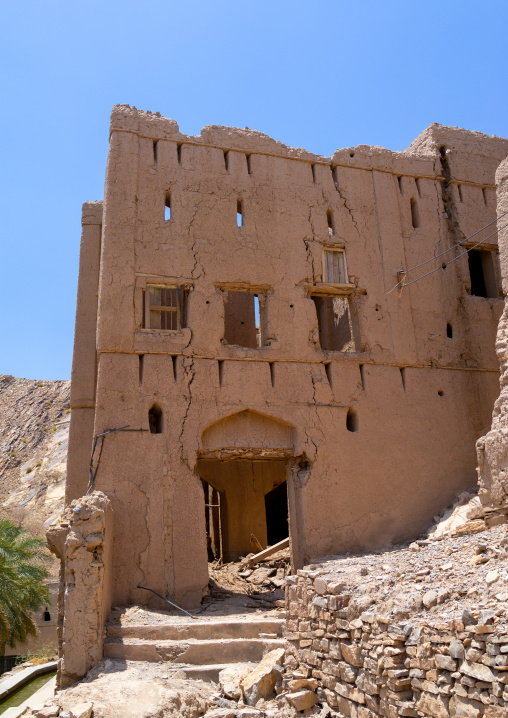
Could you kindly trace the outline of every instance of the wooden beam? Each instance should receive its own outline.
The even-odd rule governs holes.
[[[247,563],[251,566],[267,558],[281,550],[289,547],[289,537],[267,548],[250,558]]]

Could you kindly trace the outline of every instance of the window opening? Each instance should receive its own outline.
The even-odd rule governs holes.
[[[329,351],[356,352],[350,308],[348,298],[346,297],[312,296],[315,305],[318,322],[319,338],[319,342],[321,349]]]
[[[457,185],[458,190],[459,200],[462,204],[463,201],[463,197],[462,188],[460,184]]]
[[[331,362],[325,362],[324,366],[327,379],[329,386],[332,387],[332,379]]]
[[[172,359],[173,375],[174,381],[177,381],[177,355],[172,355],[171,358]]]
[[[263,310],[257,294],[247,291],[228,291],[225,296],[224,315],[225,328],[224,333],[224,338],[227,344],[252,348],[256,348],[262,345],[263,340],[261,327]]]
[[[339,284],[343,284],[347,283],[345,252],[342,250],[324,250],[324,275],[326,283]]]
[[[243,219],[242,202],[239,198],[237,201],[237,225],[239,228],[243,226]]]
[[[154,163],[157,164],[158,158],[158,141],[154,140],[153,143],[153,155]]]
[[[446,332],[447,338],[453,338],[453,330],[452,325],[451,323],[447,323],[446,328]]]
[[[222,360],[218,360],[218,370],[219,386],[222,387],[223,383],[223,371],[224,361]]]
[[[338,168],[336,167],[331,167],[331,173],[335,188],[338,192],[339,189],[339,185]]]
[[[316,183],[316,179],[315,164],[311,164],[312,179],[314,184]]]
[[[362,387],[365,391],[365,382],[364,365],[362,364],[359,365],[360,376]]]
[[[177,160],[179,165],[181,165],[182,161],[182,143],[177,143]]]
[[[402,384],[404,392],[406,392],[406,368],[404,367],[400,367],[400,372]]]
[[[358,432],[358,417],[357,413],[354,408],[350,407],[348,410],[346,420],[346,427],[348,431],[353,432]]]
[[[444,391],[442,390],[438,390],[438,392],[437,392],[440,397],[444,396]]]
[[[332,213],[331,209],[327,209],[327,221],[329,234],[331,237],[334,233],[333,228],[333,220]]]
[[[159,405],[155,403],[150,409],[148,415],[149,421],[149,425],[150,433],[155,434],[159,434],[163,433],[163,417],[162,410]]]
[[[400,194],[404,194],[403,193],[402,176],[398,176],[397,178],[399,190]]]
[[[488,198],[486,188],[482,188],[483,201],[484,201],[485,206],[488,206]]]
[[[44,622],[48,622],[51,621],[51,616],[49,610],[46,608],[43,614],[43,618]]]
[[[165,196],[165,221],[169,221],[171,218],[171,197],[169,192],[167,192]]]
[[[224,151],[223,153],[224,159],[224,163],[226,172],[229,172],[229,151]]]
[[[275,387],[275,379],[274,362],[269,362],[270,377],[272,389],[273,388]]]
[[[248,174],[250,174],[252,173],[251,164],[251,155],[249,154],[246,155],[247,168]]]
[[[175,288],[148,285],[145,294],[145,327],[153,329],[159,329],[167,331],[179,331],[186,326],[186,317],[187,291],[181,287]]]
[[[419,228],[420,224],[419,212],[418,205],[415,199],[411,197],[410,203],[412,224],[413,228]]]
[[[494,267],[492,252],[484,250],[472,250],[468,252],[468,261],[471,284],[471,295],[487,298],[498,298],[497,284]]]
[[[420,196],[421,198],[421,189],[420,180],[419,178],[415,178],[415,183],[419,198]]]
[[[143,372],[144,356],[145,355],[142,354],[138,355],[138,357],[139,367],[138,365],[139,373],[139,386],[141,386],[143,381]]]

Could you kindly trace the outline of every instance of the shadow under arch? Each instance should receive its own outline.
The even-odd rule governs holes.
[[[299,492],[295,482],[296,468],[304,462],[304,457],[295,457],[295,427],[287,421],[247,408],[223,417],[209,425],[202,433],[197,459],[196,471],[203,483],[209,559],[220,558],[226,562],[259,550],[258,543],[263,548],[289,536],[293,569],[299,568],[301,564],[303,528],[299,519]]]

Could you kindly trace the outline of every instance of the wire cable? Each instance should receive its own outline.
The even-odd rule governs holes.
[[[440,257],[449,252],[457,247],[462,245],[493,224],[494,224],[503,217],[508,214],[508,210],[494,220],[477,231],[468,237],[462,240],[458,243],[446,250],[428,260],[425,261],[407,270],[406,274]]]
[[[447,262],[416,279],[406,283],[404,282],[400,282],[396,285],[403,289],[408,286],[419,281],[440,269],[445,269],[450,264],[471,251],[487,240],[494,236],[500,231],[505,228],[508,227],[508,223],[503,226],[476,244]]]

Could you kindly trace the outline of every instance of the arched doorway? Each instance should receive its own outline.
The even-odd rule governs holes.
[[[291,469],[295,462],[293,443],[294,429],[289,424],[257,412],[244,410],[215,423],[204,432],[202,438],[202,448],[198,455],[196,471],[203,482],[208,541],[207,547],[209,558],[231,561],[271,545],[290,536],[293,550],[298,535],[293,481]]]

